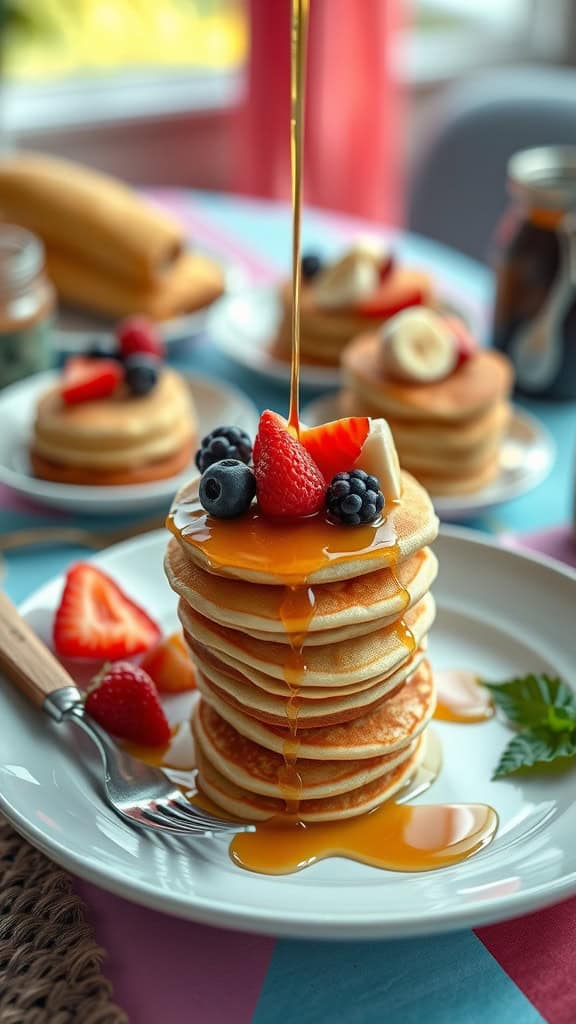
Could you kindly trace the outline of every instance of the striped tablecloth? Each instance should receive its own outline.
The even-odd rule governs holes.
[[[513,922],[439,937],[395,942],[337,943],[277,940],[194,925],[135,906],[79,880],[75,888],[85,900],[98,942],[109,952],[105,969],[114,985],[115,998],[135,1024],[379,1024],[532,1024],[544,1020],[554,1024],[576,1024],[576,899]],[[289,264],[290,221],[285,207],[222,197],[156,190],[155,197],[173,207],[193,236],[231,260],[241,262],[252,277],[258,281],[274,280]],[[576,405],[530,404],[530,408],[544,419],[559,445],[559,461],[547,484],[473,525],[503,533],[507,543],[514,543],[519,531],[540,531],[532,545],[569,560],[574,554],[567,530],[549,530],[569,520],[571,509],[573,441],[576,430]],[[257,380],[227,362],[206,338],[174,353],[175,366],[202,371],[242,386],[258,404],[286,409],[286,390]],[[489,274],[475,263],[423,240],[399,238],[396,246],[416,261],[438,268],[481,309],[489,297]],[[63,547],[15,552],[7,558],[6,590],[18,601],[84,552]],[[305,221],[304,245],[331,247],[367,224],[310,212]],[[0,529],[62,519],[58,513],[39,509],[0,490]]]

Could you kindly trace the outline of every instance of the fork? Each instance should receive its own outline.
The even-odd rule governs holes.
[[[20,615],[6,596],[0,592],[0,668],[22,693],[57,723],[69,722],[90,737],[100,753],[104,770],[104,793],[107,803],[123,819],[132,825],[169,835],[205,837],[251,831],[255,828],[245,823],[220,819],[190,804],[162,770],[143,763],[118,747],[111,738],[85,711],[81,693],[70,675]]]

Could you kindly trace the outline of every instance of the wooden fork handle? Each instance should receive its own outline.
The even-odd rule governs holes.
[[[14,606],[4,593],[0,592],[0,669],[36,706],[42,706],[47,696],[55,691],[64,687],[76,686],[74,681],[68,673],[20,615]]]

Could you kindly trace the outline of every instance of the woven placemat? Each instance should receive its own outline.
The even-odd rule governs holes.
[[[27,842],[13,830],[4,817],[0,814],[0,1024],[129,1024],[126,1014],[111,1001],[111,985],[100,972],[105,953],[96,943],[91,928],[86,920],[84,903],[74,893],[70,876]]]

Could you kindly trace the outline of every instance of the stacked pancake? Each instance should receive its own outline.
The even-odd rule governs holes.
[[[192,483],[177,496],[168,524],[174,536],[167,550],[165,565],[168,581],[179,597],[179,616],[196,665],[200,697],[193,716],[200,789],[227,812],[249,820],[264,820],[284,810],[287,802],[298,801],[298,816],[305,821],[328,821],[362,814],[399,791],[414,774],[424,754],[425,730],[436,706],[433,679],[424,653],[436,609],[429,590],[438,566],[428,546],[435,538],[438,524],[426,492],[405,473],[402,497],[380,526],[349,527],[314,523],[270,523],[253,511],[240,521],[211,520],[198,503],[198,484]],[[286,765],[295,770],[287,783]]]
[[[149,203],[119,181],[80,165],[40,154],[19,153],[0,160],[0,219],[26,227],[42,239],[45,246],[48,271],[60,297],[67,302],[113,317],[139,312],[159,321],[193,311],[212,302],[223,292],[222,272],[214,262],[199,253],[185,251],[185,239],[181,226],[163,211]]]
[[[401,380],[387,372],[381,358],[382,339],[376,331],[358,336],[344,352],[342,359],[344,389],[340,397],[341,415],[384,416],[390,424],[402,466],[414,475],[432,495],[450,496],[473,492],[489,484],[498,471],[500,451],[510,416],[509,397],[513,382],[512,366],[505,356],[493,350],[477,349],[445,376],[432,382]]]
[[[164,368],[154,389],[147,396],[135,397],[123,386],[108,398],[67,405],[61,400],[60,387],[56,385],[43,395],[38,404],[30,455],[33,471],[37,477],[57,482],[84,485],[119,485],[149,482],[174,476],[185,468],[191,460],[196,440],[196,420],[190,392],[184,379],[171,369]]]

